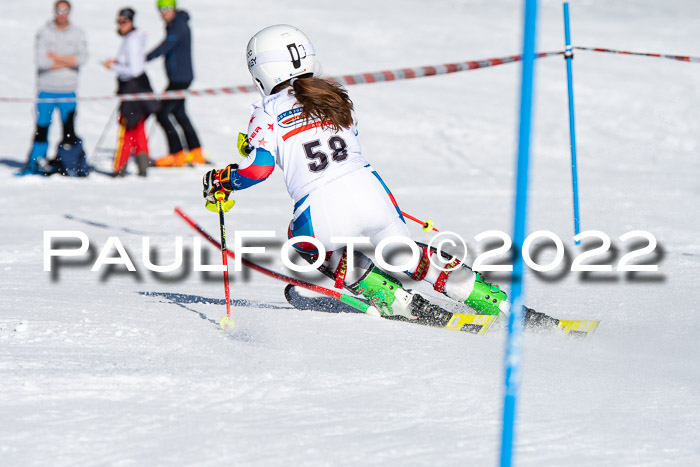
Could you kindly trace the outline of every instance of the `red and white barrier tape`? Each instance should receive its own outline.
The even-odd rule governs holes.
[[[578,47],[574,47],[574,49],[582,50],[587,51],[602,52],[619,54],[628,55],[632,55],[652,57],[670,59],[681,61],[690,62],[700,62],[700,57],[672,55],[653,53],[648,53],[625,51],[602,48]]]
[[[454,63],[432,66],[426,66],[357,74],[327,77],[327,79],[345,85],[401,80],[440,75],[489,67],[520,61],[522,58],[520,54],[512,56]],[[124,101],[130,101],[180,99],[191,96],[205,96],[250,93],[254,93],[258,90],[252,85],[197,90],[167,91],[159,93],[139,93],[114,96],[83,97],[71,98],[49,98],[45,99],[0,97],[0,102],[36,102],[55,103],[79,101],[100,101],[118,99]],[[558,52],[542,52],[535,56],[539,58],[564,54],[563,50]]]
[[[167,100],[168,99],[182,99],[189,96],[207,96],[227,94],[253,93],[258,91],[252,84],[247,86],[240,86],[216,88],[197,90],[164,91],[160,93],[138,93],[107,96],[78,97],[74,98],[44,98],[40,99],[32,98],[16,98],[0,97],[0,102],[28,102],[51,103],[56,103],[80,101],[104,101],[117,99],[123,101]]]
[[[435,66],[427,66],[412,68],[408,68],[367,73],[329,77],[328,79],[344,85],[350,85],[368,83],[409,79],[439,75],[495,66],[507,63],[521,61],[521,55],[513,55],[513,56],[455,63]],[[557,55],[563,55],[563,51],[555,52],[544,52],[536,54],[536,58],[540,58]]]

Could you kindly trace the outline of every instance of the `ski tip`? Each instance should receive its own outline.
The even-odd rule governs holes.
[[[578,337],[587,337],[593,335],[597,330],[601,321],[595,320],[560,320],[557,327],[561,330],[563,334]]]

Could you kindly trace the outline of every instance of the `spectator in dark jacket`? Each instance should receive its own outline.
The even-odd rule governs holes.
[[[166,25],[166,37],[162,43],[147,55],[147,61],[152,60],[165,54],[165,66],[170,85],[165,90],[187,90],[194,78],[191,54],[191,32],[188,24],[189,16],[186,11],[177,9],[176,0],[157,0],[157,6]],[[164,100],[161,108],[156,117],[166,133],[169,149],[169,154],[155,161],[157,166],[183,166],[187,163],[196,164],[206,163],[199,140],[185,109],[185,99]],[[185,138],[186,148],[184,148],[178,132],[170,117],[172,116],[181,128]]]

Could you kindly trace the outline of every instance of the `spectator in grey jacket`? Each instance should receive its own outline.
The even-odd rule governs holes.
[[[17,175],[42,174],[41,166],[45,163],[48,149],[48,133],[54,111],[58,107],[63,125],[63,139],[61,144],[76,145],[79,140],[75,133],[76,93],[79,67],[86,62],[87,54],[86,40],[83,31],[69,22],[71,6],[67,0],[58,0],[54,5],[54,18],[37,32],[35,40],[35,60],[38,76],[37,81],[38,99],[68,98],[73,99],[66,102],[36,102],[36,127],[33,144],[26,167]]]

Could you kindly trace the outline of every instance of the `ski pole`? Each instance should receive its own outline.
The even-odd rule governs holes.
[[[99,137],[97,142],[92,151],[89,157],[89,160],[92,161],[94,160],[98,149],[101,148],[102,143],[113,119],[119,108],[119,104],[115,106],[106,123]]]
[[[401,211],[402,215],[415,222],[422,225],[422,228],[424,232],[429,232],[434,231],[438,232],[438,229],[434,228],[432,220],[422,221],[405,212]]]
[[[226,195],[223,192],[220,191],[215,193],[215,197],[217,201],[220,225],[221,248],[222,254],[222,260],[224,267],[223,273],[225,292],[227,316],[221,319],[219,324],[220,324],[221,329],[225,330],[234,326],[234,322],[230,316],[230,295],[227,252],[225,237],[225,227],[223,201]]]

